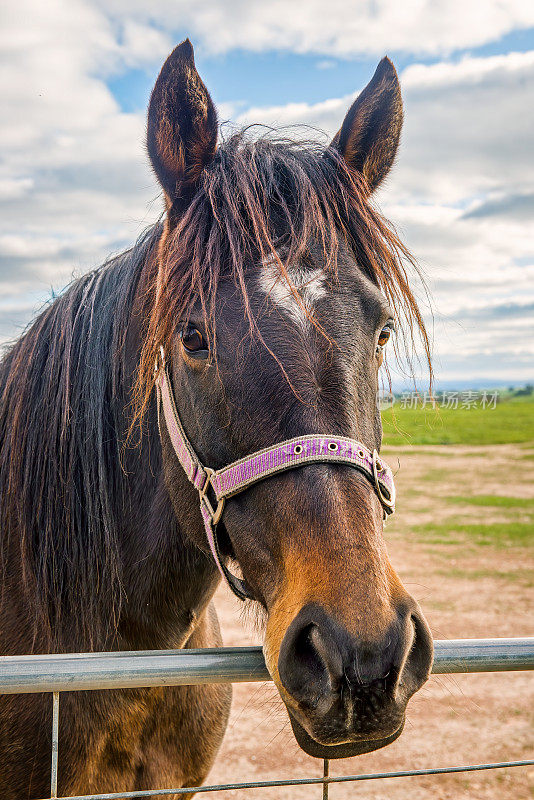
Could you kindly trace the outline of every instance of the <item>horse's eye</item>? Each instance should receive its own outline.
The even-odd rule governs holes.
[[[183,347],[190,353],[200,357],[206,357],[208,350],[208,346],[201,332],[197,329],[191,326],[186,326],[181,333],[181,339]]]
[[[391,328],[387,326],[381,330],[378,340],[379,347],[384,347],[387,343],[391,335]]]

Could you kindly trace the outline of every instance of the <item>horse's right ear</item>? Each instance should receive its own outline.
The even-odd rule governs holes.
[[[193,47],[187,39],[176,47],[164,63],[153,90],[149,104],[147,126],[147,148],[154,171],[164,191],[168,208],[184,209],[192,197],[202,171],[212,159],[216,150],[218,126],[216,110],[210,96],[195,67]]]
[[[390,170],[397,151],[403,120],[403,110],[400,86],[395,68],[387,56],[379,64],[373,77],[357,98],[349,110],[340,129],[330,145],[339,151],[351,169],[360,173],[365,179],[369,192],[374,191]]]

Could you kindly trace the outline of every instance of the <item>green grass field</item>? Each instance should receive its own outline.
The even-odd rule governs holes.
[[[472,505],[482,507],[516,509],[534,509],[534,498],[523,498],[499,495],[481,495],[447,497],[447,502],[452,504],[461,505]]]
[[[393,407],[382,412],[382,418],[385,446],[457,444],[480,445],[515,443],[534,443],[534,395],[520,397],[505,397],[493,408],[442,408],[438,405],[434,411],[431,407],[404,408],[398,400]]]
[[[479,546],[492,546],[496,548],[511,547],[511,546],[524,547],[531,545],[533,537],[533,527],[531,521],[521,522],[513,521],[507,522],[467,524],[460,520],[450,517],[445,523],[429,523],[414,526],[413,531],[419,537],[421,542],[428,544],[457,544],[470,543]]]

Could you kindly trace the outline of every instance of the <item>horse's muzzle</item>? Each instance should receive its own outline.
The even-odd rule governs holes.
[[[393,742],[403,730],[407,700],[426,682],[431,669],[433,653],[431,634],[416,603],[405,603],[386,632],[375,642],[363,642],[348,632],[345,627],[317,604],[309,604],[302,608],[286,631],[279,654],[278,671],[281,684],[287,694],[286,703],[295,736],[302,749],[310,755],[322,758],[342,758],[376,750]]]

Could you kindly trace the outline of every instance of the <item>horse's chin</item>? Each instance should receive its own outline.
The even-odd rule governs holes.
[[[313,739],[300,724],[296,720],[290,712],[288,712],[294,735],[299,745],[304,752],[313,757],[324,759],[334,759],[345,758],[363,754],[380,749],[390,744],[398,738],[403,730],[405,721],[404,718],[398,729],[392,734],[384,738],[372,740],[363,740],[335,745],[329,745],[321,744]]]

